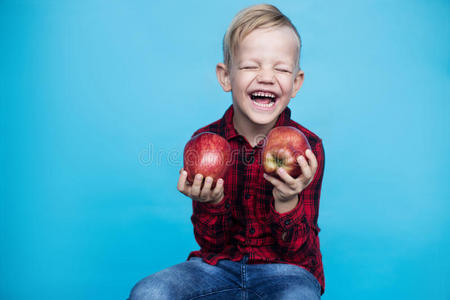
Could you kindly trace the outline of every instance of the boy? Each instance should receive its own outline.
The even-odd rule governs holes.
[[[320,194],[324,165],[324,152],[321,139],[311,132],[290,119],[289,100],[294,97],[302,85],[304,74],[299,67],[301,40],[293,24],[276,7],[269,5],[256,5],[243,10],[234,18],[224,38],[224,63],[217,64],[216,71],[219,83],[226,92],[231,91],[233,103],[221,119],[197,131],[193,135],[206,131],[215,132],[228,140],[235,155],[231,166],[226,175],[212,188],[212,178],[197,174],[192,185],[186,181],[187,173],[181,169],[177,190],[193,199],[193,212],[192,219],[195,237],[201,249],[190,254],[187,261],[156,273],[140,281],[132,290],[130,299],[317,299],[324,293],[324,279],[317,224]],[[313,150],[297,158],[303,174],[294,179],[281,168],[277,172],[279,179],[263,173],[261,158],[264,137],[276,126],[292,126],[298,128],[306,135]]]

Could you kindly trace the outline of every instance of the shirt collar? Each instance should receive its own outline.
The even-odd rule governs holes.
[[[223,135],[227,140],[229,140],[239,135],[235,128],[233,124],[233,116],[234,112],[233,105],[230,105],[230,106],[226,111],[221,121],[221,127],[224,130]],[[280,115],[274,127],[283,126],[288,126],[290,125],[290,121],[291,111],[287,106]]]

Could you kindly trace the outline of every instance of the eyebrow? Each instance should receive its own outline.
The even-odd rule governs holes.
[[[255,63],[259,64],[260,62],[259,60],[255,59],[244,59],[237,62],[238,64],[247,63]],[[288,66],[295,65],[295,62],[290,63],[286,61],[283,61],[279,60],[275,62],[274,65],[286,65]]]

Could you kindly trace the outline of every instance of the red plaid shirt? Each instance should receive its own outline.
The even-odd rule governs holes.
[[[240,261],[244,255],[248,255],[248,264],[275,263],[287,263],[297,265],[310,271],[317,279],[321,285],[323,295],[325,284],[318,234],[320,230],[317,224],[319,204],[324,167],[324,151],[321,139],[313,133],[290,119],[290,109],[286,108],[280,115],[275,126],[292,126],[301,130],[307,138],[318,161],[318,168],[312,182],[299,195],[299,203],[294,209],[286,213],[280,214],[275,210],[271,184],[263,178],[263,170],[261,161],[262,147],[262,142],[253,148],[244,137],[238,134],[233,125],[233,106],[225,112],[223,118],[196,131],[194,135],[207,131],[216,133],[227,139],[231,146],[233,155],[233,163],[224,178],[224,199],[217,205],[193,201],[193,214],[191,218],[194,228],[194,235],[201,249],[190,253],[189,258],[193,256],[201,257],[209,264],[216,265],[219,260],[226,259],[234,261]]]

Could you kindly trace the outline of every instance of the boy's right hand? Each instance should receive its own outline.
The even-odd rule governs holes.
[[[183,169],[181,169],[178,183],[177,188],[180,192],[189,197],[194,201],[205,202],[216,204],[220,203],[224,197],[223,179],[219,178],[214,189],[210,189],[214,180],[210,177],[206,177],[205,182],[202,189],[203,176],[200,174],[196,174],[193,184],[187,183],[187,172]]]

